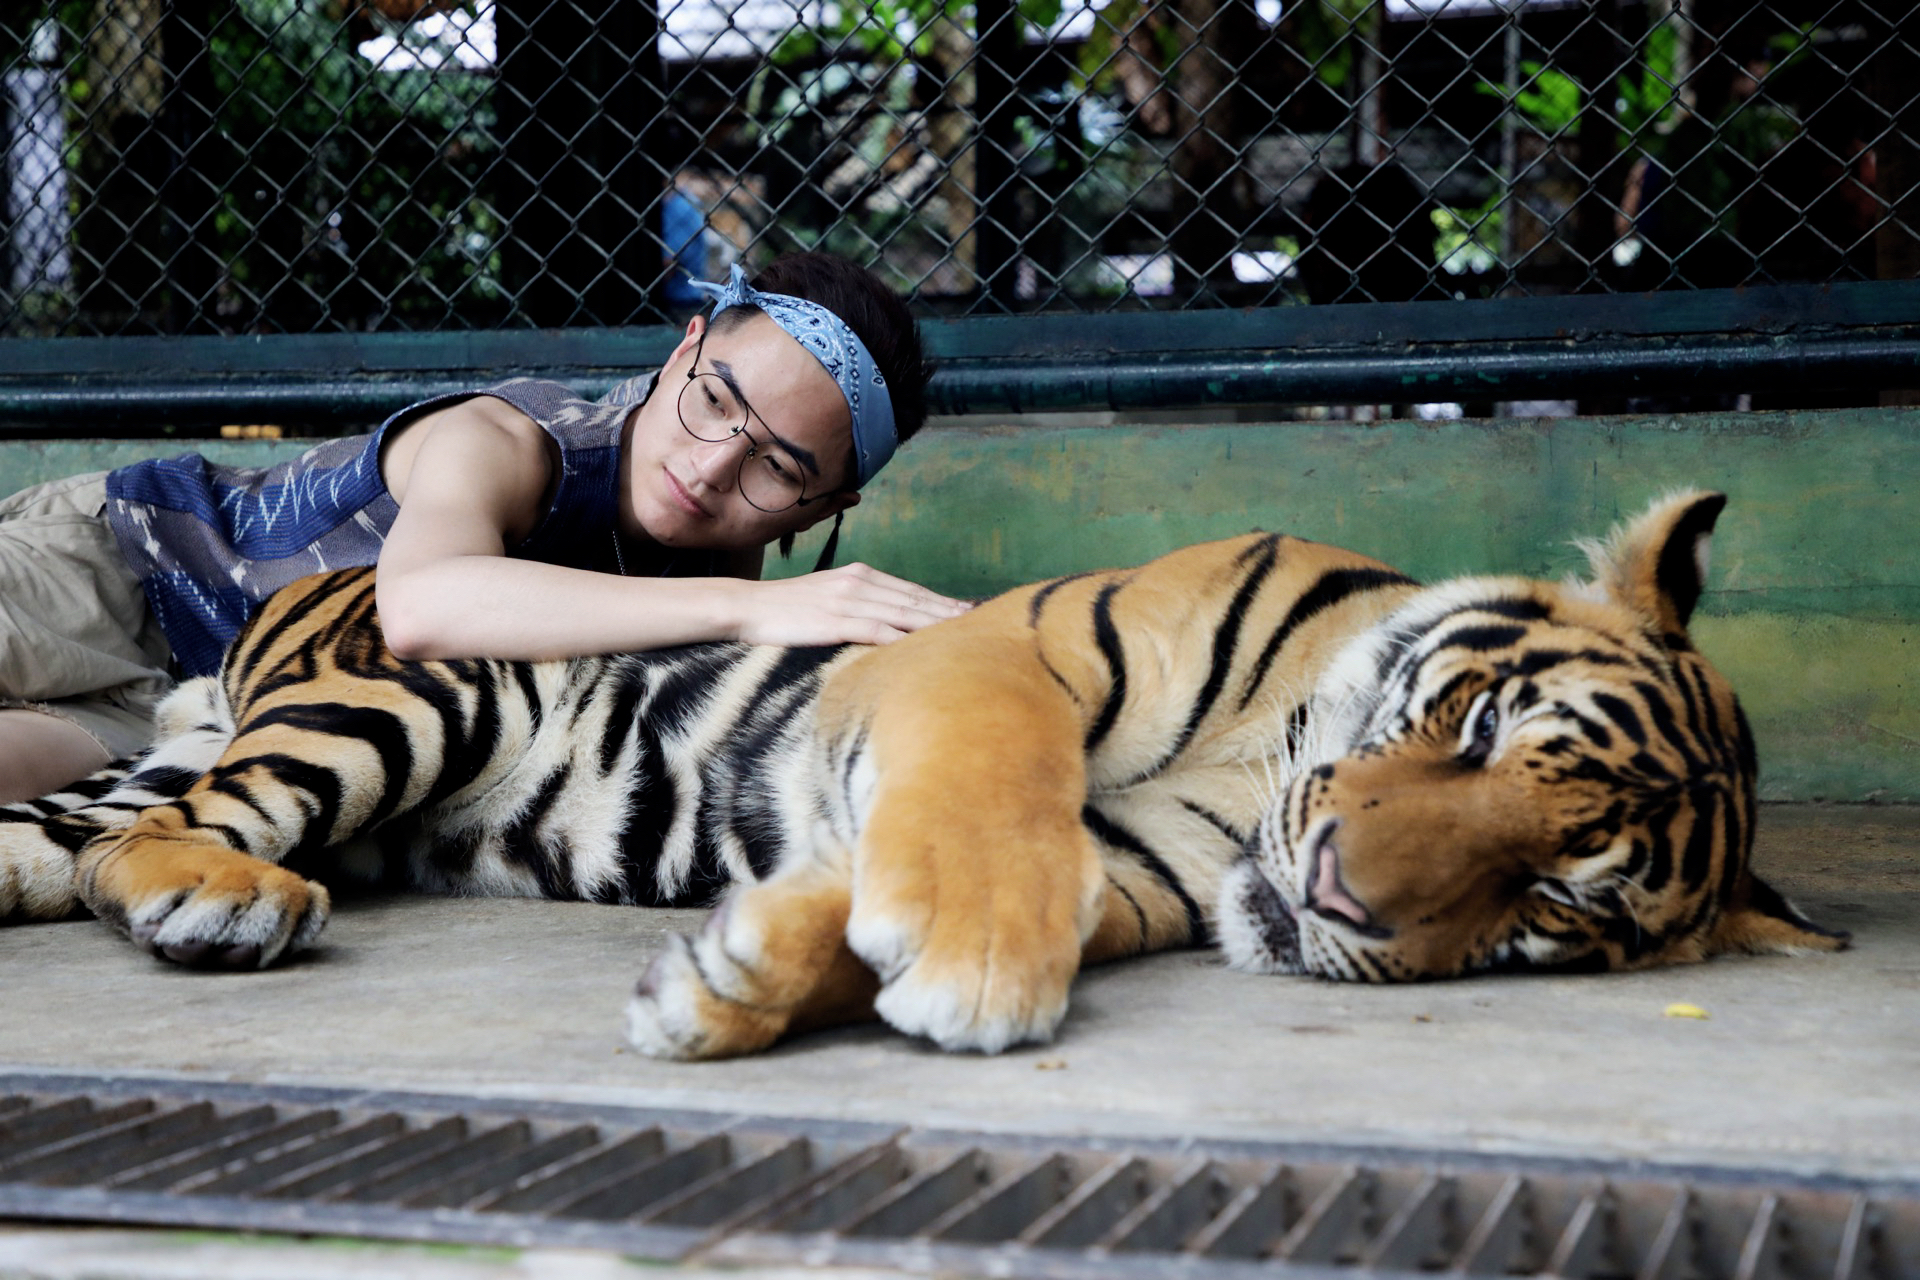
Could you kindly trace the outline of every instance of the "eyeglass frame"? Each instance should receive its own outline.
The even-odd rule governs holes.
[[[779,514],[823,500],[840,491],[838,487],[807,497],[804,475],[799,480],[801,496],[781,508],[770,510],[755,502],[747,492],[744,479],[746,466],[763,449],[775,449],[790,458],[794,458],[793,450],[787,446],[768,428],[768,441],[765,445],[750,430],[750,421],[758,415],[740,389],[717,372],[703,373],[697,370],[704,350],[705,330],[697,340],[695,351],[684,383],[676,397],[676,418],[689,437],[704,443],[724,443],[742,435],[749,441],[749,448],[741,458],[736,471],[736,485],[742,498],[763,514]],[[700,435],[686,422],[683,405],[684,397],[701,376],[718,378],[739,403],[744,416],[739,424],[731,428],[723,440],[712,440]],[[796,460],[796,475],[801,474]]]

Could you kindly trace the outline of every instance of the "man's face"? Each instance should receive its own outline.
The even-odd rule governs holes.
[[[804,529],[845,504],[851,459],[851,415],[840,390],[818,361],[769,317],[758,315],[716,334],[697,320],[661,375],[656,390],[638,415],[629,452],[631,515],[648,537],[663,546],[730,549],[763,546],[789,531]],[[796,488],[807,500],[775,512],[762,509],[790,499]],[[789,476],[785,492],[766,483],[774,476]]]

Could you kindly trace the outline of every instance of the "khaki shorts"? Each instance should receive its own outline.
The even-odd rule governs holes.
[[[172,686],[166,671],[171,650],[106,520],[105,471],[35,486],[0,501],[0,707],[32,709],[57,716],[85,730],[115,758],[133,754],[149,743],[153,707]]]

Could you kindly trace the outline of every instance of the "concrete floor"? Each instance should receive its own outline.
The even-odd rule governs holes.
[[[697,914],[534,902],[389,899],[345,905],[309,960],[260,975],[189,973],[148,959],[94,921],[0,929],[0,1070],[97,1072],[401,1089],[1118,1137],[1184,1135],[1707,1162],[1920,1178],[1920,809],[1771,807],[1763,814],[1759,866],[1818,920],[1853,930],[1855,948],[1834,957],[1719,960],[1702,966],[1605,977],[1486,979],[1389,989],[1237,975],[1203,952],[1168,955],[1087,973],[1056,1044],[994,1058],[947,1055],[876,1026],[818,1034],[759,1058],[697,1066],[651,1062],[621,1048],[620,1009],[660,932],[691,927]],[[1706,1008],[1707,1021],[1664,1016],[1676,1000]]]

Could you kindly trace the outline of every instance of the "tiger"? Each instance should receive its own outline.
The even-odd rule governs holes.
[[[784,648],[725,643],[561,661],[398,661],[383,643],[371,569],[324,572],[275,594],[232,645],[221,671],[171,694],[149,753],[60,794],[0,811],[0,919],[59,918],[84,908],[154,955],[188,967],[255,970],[313,945],[331,911],[326,881],[637,905],[715,906],[695,932],[672,936],[647,965],[625,1008],[627,1039],[655,1057],[712,1058],[755,1052],[804,1029],[874,1018],[947,1049],[992,1053],[1054,1037],[1081,967],[1173,948],[1216,945],[1234,969],[1378,984],[1496,973],[1628,970],[1729,954],[1834,952],[1848,936],[1813,923],[1752,871],[1757,762],[1753,734],[1728,683],[1688,639],[1724,494],[1673,494],[1586,548],[1588,578],[1461,577],[1425,586],[1367,555],[1262,532],[1181,548],[1138,567],[1071,574],[1019,588],[883,647]]]

